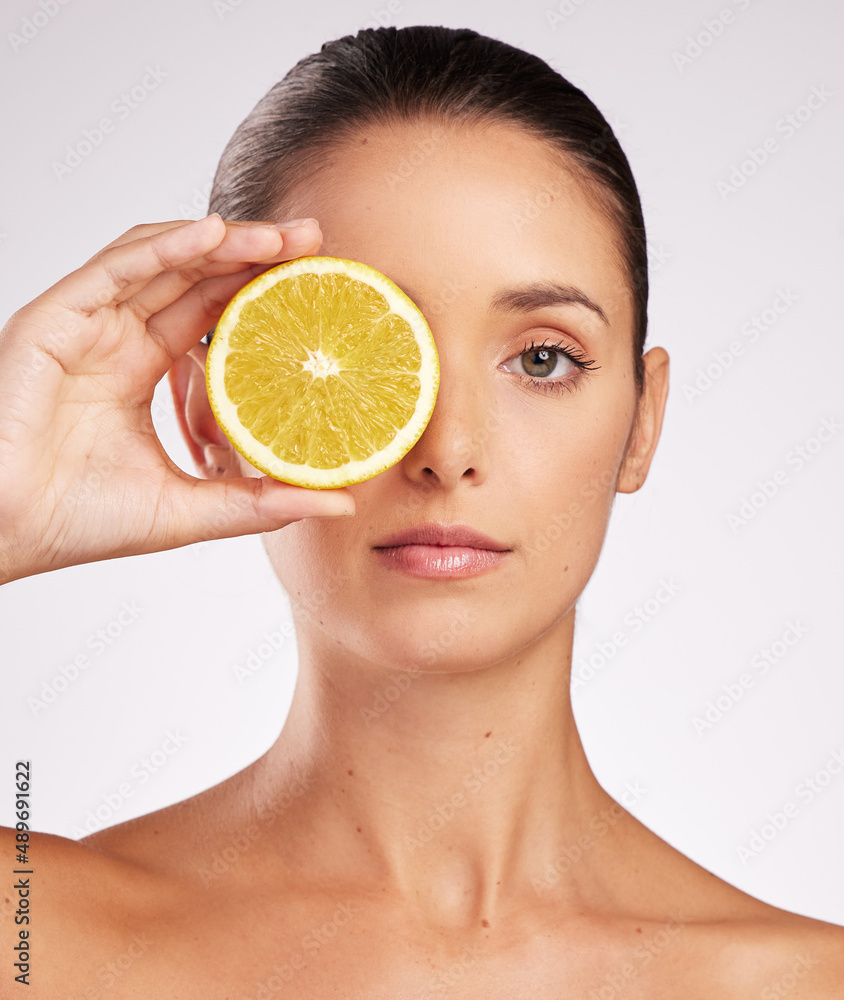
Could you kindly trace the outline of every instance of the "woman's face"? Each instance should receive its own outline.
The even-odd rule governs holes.
[[[616,234],[593,196],[538,140],[506,125],[448,128],[422,122],[369,128],[348,148],[331,153],[318,177],[297,183],[277,218],[314,216],[325,235],[318,253],[364,262],[388,276],[417,303],[430,324],[440,359],[440,387],[433,415],[421,438],[399,463],[369,481],[352,486],[357,514],[349,519],[304,519],[264,536],[267,553],[290,598],[299,635],[382,666],[441,671],[476,669],[515,655],[550,630],[570,627],[574,605],[596,565],[616,489],[631,490],[642,484],[650,454],[622,467],[637,408],[632,349],[633,308],[628,279],[616,249]],[[472,526],[508,548],[493,570],[463,577],[425,578],[408,574],[375,551],[388,535],[428,521]],[[538,354],[543,344],[554,345],[598,366],[585,371],[556,351]],[[565,289],[574,301],[553,301],[552,285]],[[256,472],[241,459],[245,473]]]

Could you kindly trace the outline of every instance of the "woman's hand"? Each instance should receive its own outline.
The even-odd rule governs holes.
[[[154,389],[176,359],[186,354],[214,326],[228,301],[248,281],[278,262],[315,253],[323,239],[317,225],[292,229],[261,223],[226,223],[216,213],[196,222],[176,221],[135,227],[17,312],[0,332],[0,583],[84,562],[164,550],[200,541],[276,529],[302,517],[355,512],[349,490],[313,491],[261,477],[215,481],[193,478],[173,464],[156,436],[150,412]]]

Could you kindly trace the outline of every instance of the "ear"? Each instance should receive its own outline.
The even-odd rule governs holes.
[[[625,456],[616,487],[617,492],[628,493],[636,492],[644,483],[660,436],[669,383],[669,356],[662,347],[654,347],[644,355],[644,371],[643,390],[638,402],[637,411],[628,441]]]
[[[238,461],[239,455],[218,425],[208,402],[205,378],[205,363],[208,347],[203,343],[199,343],[174,363],[167,374],[181,431],[200,476],[207,479],[226,478],[230,476],[241,477],[243,473]]]

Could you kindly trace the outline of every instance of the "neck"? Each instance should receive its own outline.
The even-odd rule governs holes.
[[[576,867],[566,861],[585,833],[614,826],[624,812],[599,785],[585,757],[572,712],[569,689],[574,610],[527,649],[484,668],[461,672],[399,671],[348,654],[316,629],[298,624],[299,677],[287,722],[276,744],[254,767],[255,789],[265,808],[273,808],[272,797],[286,794],[283,852],[288,862],[336,885],[348,878],[385,887],[417,902],[427,917],[441,924],[480,923],[500,910],[503,900],[552,888],[576,900],[585,890],[613,837]],[[294,774],[307,791],[294,797],[284,792]]]

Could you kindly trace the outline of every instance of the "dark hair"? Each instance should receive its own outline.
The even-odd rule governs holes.
[[[644,373],[643,354],[647,325],[648,274],[645,229],[640,201],[629,163],[606,119],[587,96],[537,56],[467,28],[418,26],[365,29],[323,44],[319,52],[303,57],[259,102],[235,132],[222,154],[211,192],[209,209],[231,220],[272,219],[299,178],[316,175],[336,151],[368,125],[424,118],[439,122],[478,123],[493,121],[513,124],[545,140],[569,168],[574,168],[597,205],[612,221],[619,236],[618,249],[629,276],[634,315],[634,356],[636,387],[641,392]]]

